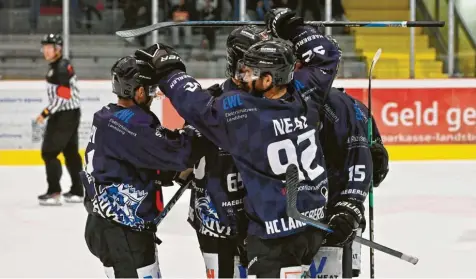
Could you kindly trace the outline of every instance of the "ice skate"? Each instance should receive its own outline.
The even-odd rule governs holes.
[[[50,206],[55,206],[62,205],[61,199],[61,195],[58,191],[57,193],[52,193],[50,194],[48,193],[38,196],[39,204],[42,205]]]
[[[84,198],[83,196],[77,195],[70,192],[63,194],[64,201],[68,203],[82,203]]]

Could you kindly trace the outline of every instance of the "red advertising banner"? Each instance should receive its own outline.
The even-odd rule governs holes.
[[[372,110],[385,144],[461,144],[476,143],[476,88],[393,88],[389,89],[377,88],[372,90]],[[367,90],[359,89],[347,89],[348,93],[367,104]]]
[[[387,145],[418,144],[476,144],[476,88],[374,88],[372,92],[372,110],[384,142]],[[163,104],[163,117],[165,125],[172,128],[177,128],[184,124],[182,120],[171,106],[167,98]],[[357,88],[345,89],[351,95],[367,104],[367,89]]]

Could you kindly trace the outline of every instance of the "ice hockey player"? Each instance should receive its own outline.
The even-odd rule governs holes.
[[[109,278],[161,278],[156,252],[156,226],[151,222],[163,210],[162,186],[171,185],[171,181],[177,171],[185,171],[196,158],[191,158],[191,140],[193,136],[188,130],[173,132],[162,127],[158,118],[149,110],[157,88],[153,81],[153,68],[146,62],[130,56],[119,59],[111,69],[113,93],[118,96],[118,104],[110,103],[94,114],[90,138],[86,151],[86,168],[80,175],[86,190],[85,204],[88,214],[85,232],[85,239],[91,253],[100,259]]]
[[[208,148],[206,155],[195,165],[190,204],[190,209],[188,221],[196,230],[199,244],[205,264],[208,278],[246,278],[246,271],[247,261],[243,242],[246,235],[247,219],[244,215],[243,204],[243,198],[245,193],[241,176],[237,169],[230,153],[218,147]],[[217,97],[225,91],[236,89],[240,86],[238,63],[243,57],[244,52],[252,45],[267,37],[262,29],[250,25],[234,29],[227,38],[227,59],[226,72],[227,80],[219,86],[217,85],[209,89],[212,96]],[[218,206],[214,205],[217,200],[222,202]]]
[[[40,205],[61,205],[61,189],[60,181],[62,174],[62,167],[58,157],[60,153],[64,154],[66,166],[71,178],[72,184],[69,192],[63,194],[63,197],[66,202],[82,202],[84,193],[79,176],[82,165],[82,160],[79,153],[78,140],[78,130],[80,122],[80,94],[77,84],[75,71],[69,60],[63,58],[62,53],[63,40],[60,34],[46,34],[41,41],[43,54],[49,65],[48,71],[46,77],[49,105],[36,117],[36,124],[41,125],[47,120],[46,128],[41,149],[41,153],[46,169],[46,177],[48,188],[45,194],[38,196]]]
[[[365,229],[364,202],[367,196],[372,176],[374,181],[374,187],[378,187],[385,177],[388,171],[388,156],[373,118],[373,139],[375,143],[370,149],[368,139],[368,109],[364,104],[349,95],[341,88],[332,88],[326,100],[322,116],[323,124],[320,136],[326,158],[326,165],[329,177],[329,192],[328,213],[330,225],[336,232],[327,236],[323,245],[316,256],[313,264],[310,269],[310,278],[347,278],[358,277],[360,270],[360,244],[352,241],[356,235],[360,236]],[[345,204],[349,207],[355,209],[345,211],[336,216],[336,210],[343,206],[338,204]]]
[[[300,211],[317,220],[324,218],[324,208],[326,204],[327,181],[323,158],[317,133],[319,113],[312,106],[308,106],[295,91],[292,82],[295,59],[292,48],[282,41],[268,40],[253,45],[245,54],[242,62],[244,74],[245,90],[230,90],[215,98],[210,96],[192,76],[185,74],[185,66],[177,53],[171,48],[161,44],[154,45],[145,50],[136,51],[137,55],[144,53],[141,57],[149,57],[157,72],[161,90],[170,100],[181,116],[215,144],[231,154],[241,175],[246,192],[244,203],[247,216],[250,220],[248,227],[247,239],[248,275],[262,278],[284,278],[299,275],[308,268],[322,241],[324,235],[321,231],[290,218],[286,215],[285,174],[286,168],[291,162],[299,166],[303,189],[300,193],[297,206]],[[307,72],[309,78],[300,80],[307,86],[315,87],[313,75],[322,73],[318,68],[301,69],[302,73]]]
[[[326,236],[326,247],[321,247],[317,256],[319,265],[311,267],[311,276],[335,277],[352,276],[352,252],[350,252],[350,246],[360,223],[366,224],[363,218],[363,203],[367,195],[372,172],[372,157],[366,137],[367,127],[365,106],[346,94],[339,94],[339,90],[333,88],[329,95],[318,94],[318,104],[324,108],[320,110],[323,124],[323,129],[319,132],[326,159],[326,167],[329,174],[329,201],[327,207],[327,214],[330,227],[336,232]],[[315,48],[311,49],[307,45],[320,40],[323,36],[319,34],[311,26],[293,41],[295,48],[295,54],[299,60],[294,83],[296,88],[305,100],[312,100],[315,89],[304,86],[297,77],[300,68],[307,65],[311,59],[314,66],[318,66],[321,70],[335,77],[337,73],[340,60],[340,53],[335,53],[336,47],[340,51],[337,42],[328,36],[327,38],[335,47],[322,44]],[[288,35],[285,28],[278,28],[280,21],[285,21],[293,18],[296,19],[294,12],[288,9],[276,9],[267,14],[266,23],[272,35],[288,40]],[[342,274],[343,265],[342,258],[342,246],[346,247],[349,262],[347,270],[351,273]],[[282,25],[288,27],[293,24]],[[330,87],[332,83],[326,83]]]
[[[372,159],[367,138],[367,116],[365,107],[344,92],[336,88],[332,88],[326,100],[321,118],[323,125],[320,135],[326,157],[326,167],[329,174],[329,199],[327,210],[329,225],[336,233],[327,235],[325,243],[316,256],[314,263],[310,269],[311,278],[352,278],[352,257],[351,244],[361,224],[365,224],[364,215],[364,202],[367,196],[372,176]]]
[[[368,191],[368,185],[371,175],[367,175],[367,180],[363,183],[349,186],[341,181],[343,170],[352,167],[343,164],[356,163],[360,168],[362,164],[370,164],[366,169],[372,171],[372,162],[368,144],[364,145],[363,152],[358,145],[352,146],[353,150],[349,149],[349,145],[345,145],[348,136],[360,132],[365,135],[366,127],[362,125],[357,125],[355,120],[347,126],[348,115],[341,113],[336,123],[336,113],[329,112],[329,103],[340,105],[339,109],[348,109],[345,105],[350,105],[349,110],[354,111],[354,103],[347,99],[347,103],[343,102],[339,103],[341,99],[335,98],[341,96],[343,100],[348,95],[320,94],[314,97],[316,89],[302,84],[299,77],[300,68],[308,66],[309,62],[318,67],[324,72],[335,78],[339,67],[341,54],[337,42],[330,37],[326,37],[328,44],[315,43],[319,41],[326,42],[316,28],[307,26],[306,30],[302,30],[298,37],[290,40],[294,43],[295,54],[298,59],[294,83],[296,89],[306,101],[316,99],[319,106],[324,129],[319,132],[326,160],[326,167],[329,174],[329,191],[328,195],[329,199],[326,211],[331,228],[336,232],[327,236],[326,240],[334,245],[352,242],[356,230],[363,219],[363,207],[360,212],[358,205],[362,204]],[[342,248],[326,247],[321,247],[316,257],[320,260],[326,258],[318,266],[314,263],[310,270],[312,276],[332,277],[337,275],[341,277],[343,273],[327,272],[332,267],[338,266],[342,272]],[[288,40],[288,35],[285,28],[279,28],[280,22],[296,18],[294,12],[288,9],[276,9],[267,14],[266,23],[272,35]],[[356,193],[362,193],[361,199],[352,204],[351,202]],[[341,200],[335,197],[343,192]],[[361,156],[345,156],[349,153]],[[319,47],[309,48],[314,43]],[[327,82],[326,85],[330,88],[332,82]],[[329,250],[336,253],[330,255]],[[291,24],[281,26],[293,26]]]

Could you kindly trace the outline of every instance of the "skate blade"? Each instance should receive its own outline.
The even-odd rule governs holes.
[[[75,197],[68,198],[64,198],[64,201],[68,203],[81,203],[83,202],[83,198],[78,196],[73,196]]]
[[[46,200],[44,201],[40,200],[39,203],[40,205],[45,206],[61,206],[62,204],[60,200]]]

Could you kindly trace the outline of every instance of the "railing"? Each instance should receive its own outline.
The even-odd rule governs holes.
[[[470,37],[469,31],[465,23],[462,19],[457,9],[454,10],[455,17],[454,38],[454,47],[456,72],[454,76],[475,77],[476,75],[476,44],[471,36]],[[448,22],[448,6],[449,0],[420,0],[424,5],[429,16],[434,20],[442,20]],[[438,33],[438,40],[443,41],[443,45],[447,45],[449,40],[449,35],[448,24],[444,27],[433,31]],[[442,48],[440,44],[440,51],[447,54],[448,48]]]
[[[437,51],[437,59],[444,62],[444,67],[443,71],[446,73],[448,72],[447,65],[448,45],[447,41],[442,34],[441,29],[433,28],[425,28],[425,32],[429,35],[430,46],[434,47]],[[417,19],[429,21],[435,19],[428,10],[428,8],[425,4],[423,0],[417,0]]]
[[[115,48],[122,48],[126,51],[130,51],[131,45],[112,36],[113,32],[127,25],[119,0],[98,0],[98,5],[94,6],[102,15],[100,21],[93,10],[90,17],[83,12],[79,18],[77,15],[79,0],[0,0],[3,5],[0,9],[0,34],[28,34],[35,31],[34,25],[36,22],[40,34],[46,32],[62,32],[64,19],[70,23],[70,32],[64,37],[74,36],[80,34],[109,34],[111,42],[104,40],[100,42],[94,41],[96,37],[92,36],[89,42],[82,41],[77,44],[90,45],[91,49],[90,53],[81,51],[66,39],[67,49],[71,49],[70,58],[75,59],[90,59],[93,64],[101,65],[104,55],[97,53],[93,47],[97,44],[103,44],[102,49]],[[369,58],[379,45],[383,45],[384,51],[379,66],[376,70],[380,77],[393,77],[406,78],[410,72],[419,73],[418,77],[440,76],[441,73],[448,72],[448,61],[452,59],[448,47],[448,26],[444,28],[429,28],[425,30],[428,35],[430,45],[437,50],[437,55],[432,58],[432,51],[421,52],[428,45],[428,40],[422,36],[413,37],[405,35],[401,36],[387,36],[384,42],[378,36],[374,36],[368,40],[360,40],[356,46],[352,45],[352,49],[347,51],[342,63],[339,77],[350,78],[364,78],[367,74]],[[467,77],[476,76],[476,49],[474,41],[470,37],[467,29],[457,10],[455,10],[455,59],[456,76],[461,75]],[[419,19],[426,20],[444,20],[448,22],[448,0],[394,0],[398,1],[415,1]],[[12,66],[13,60],[22,61],[30,60],[39,63],[42,54],[35,52],[39,46],[39,41],[29,41],[22,44],[36,44],[34,52],[26,54],[15,47],[8,53],[0,45],[0,71],[3,63]],[[148,9],[161,20],[168,18],[168,1],[162,0],[145,1],[150,4],[157,4],[159,8],[157,14],[155,9]],[[220,63],[225,58],[222,49],[210,51],[211,58],[204,58],[211,63]],[[68,2],[70,12],[63,18],[62,9],[62,2]],[[194,51],[198,51],[202,39],[193,41]],[[196,73],[201,77],[206,77],[215,71],[210,70],[206,73],[200,71]],[[196,28],[193,32],[195,38],[202,35],[202,29]],[[152,15],[142,17],[145,21],[137,24],[148,24]],[[170,36],[169,30],[161,32],[160,36]],[[223,40],[217,40],[217,48],[223,47]],[[146,45],[158,37],[149,37]],[[227,34],[226,30],[216,30],[223,35]],[[406,41],[401,47],[396,45],[402,40]],[[166,41],[170,43],[170,37],[160,37]],[[322,9],[327,12],[325,17],[330,17],[328,9]],[[363,52],[354,52],[356,47]],[[112,58],[118,52],[112,52]],[[221,70],[222,65],[215,66]],[[332,1],[325,1],[328,5]],[[414,48],[410,47],[412,41]],[[378,18],[377,12],[374,19]]]

